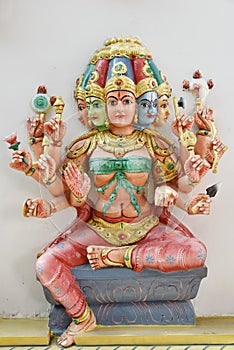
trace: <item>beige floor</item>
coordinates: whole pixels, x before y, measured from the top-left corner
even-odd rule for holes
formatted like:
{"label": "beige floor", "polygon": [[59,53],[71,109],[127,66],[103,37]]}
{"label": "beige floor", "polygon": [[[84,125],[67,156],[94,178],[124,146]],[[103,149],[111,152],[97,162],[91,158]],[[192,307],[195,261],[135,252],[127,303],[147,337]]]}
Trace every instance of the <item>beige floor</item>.
{"label": "beige floor", "polygon": [[[234,350],[234,317],[225,317],[217,318],[197,318],[195,326],[126,326],[110,327],[98,326],[91,332],[81,335],[76,338],[76,345],[70,347],[80,350],[142,350],[201,350],[205,349],[214,350],[223,349],[227,350],[231,349]],[[56,338],[50,335],[50,331],[47,326],[47,319],[0,319],[0,346],[4,349],[15,350],[26,349],[59,349],[60,347],[56,345]]]}

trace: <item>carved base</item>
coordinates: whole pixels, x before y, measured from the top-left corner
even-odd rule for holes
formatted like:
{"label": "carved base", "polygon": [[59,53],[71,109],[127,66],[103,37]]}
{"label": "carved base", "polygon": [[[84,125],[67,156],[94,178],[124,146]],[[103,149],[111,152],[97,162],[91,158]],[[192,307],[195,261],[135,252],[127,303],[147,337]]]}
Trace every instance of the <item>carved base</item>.
{"label": "carved base", "polygon": [[[94,312],[97,320],[97,324],[106,325],[132,325],[136,324],[153,325],[170,325],[177,324],[186,325],[195,323],[195,314],[193,306],[190,300],[194,298],[197,294],[202,278],[206,277],[207,271],[206,267],[182,271],[167,273],[151,269],[145,269],[140,274],[125,268],[107,268],[94,271],[87,265],[83,265],[71,270],[76,278],[81,289],[85,295],[88,303]],[[47,289],[44,289],[46,299],[53,305],[49,321],[49,326],[55,335],[61,334],[67,327],[72,320],[66,313],[64,308],[54,300]]]}
{"label": "carved base", "polygon": [[[191,301],[179,301],[175,302],[165,301],[160,301],[158,302],[119,303],[117,303],[90,305],[97,319],[97,324],[109,326],[124,325],[134,325],[138,324],[151,325],[182,325],[195,324],[195,313]],[[55,335],[59,335],[64,332],[71,321],[71,319],[66,313],[65,309],[60,305],[54,305],[49,318],[49,326]]]}

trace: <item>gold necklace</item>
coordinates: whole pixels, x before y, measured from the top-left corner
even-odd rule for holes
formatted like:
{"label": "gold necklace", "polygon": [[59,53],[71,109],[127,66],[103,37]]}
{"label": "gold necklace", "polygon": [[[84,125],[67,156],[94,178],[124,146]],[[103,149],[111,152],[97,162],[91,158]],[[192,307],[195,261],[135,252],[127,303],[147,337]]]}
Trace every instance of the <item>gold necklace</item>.
{"label": "gold necklace", "polygon": [[142,148],[143,146],[146,142],[146,138],[143,132],[141,131],[136,130],[130,135],[119,135],[117,136],[112,134],[109,130],[104,130],[106,131],[101,132],[96,135],[97,143],[99,147],[108,152],[112,153],[117,157],[115,158],[120,158],[122,157],[128,152]]}

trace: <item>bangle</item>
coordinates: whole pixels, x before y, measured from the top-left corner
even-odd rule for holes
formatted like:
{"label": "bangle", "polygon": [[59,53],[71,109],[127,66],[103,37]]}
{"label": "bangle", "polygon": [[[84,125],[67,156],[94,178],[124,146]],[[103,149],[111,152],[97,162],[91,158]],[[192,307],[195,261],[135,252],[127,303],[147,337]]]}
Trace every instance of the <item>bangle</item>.
{"label": "bangle", "polygon": [[54,181],[55,183],[55,181],[57,177],[57,176],[55,173],[51,178],[47,180],[43,179],[43,182],[48,186],[52,184]]}
{"label": "bangle", "polygon": [[36,163],[32,163],[32,165],[29,170],[24,174],[27,176],[31,176],[35,173],[37,165]]}
{"label": "bangle", "polygon": [[211,136],[211,131],[207,130],[201,130],[203,129],[199,130],[196,134],[198,135],[205,136]]}
{"label": "bangle", "polygon": [[72,195],[76,202],[81,203],[85,200],[86,200],[86,197],[77,197],[73,192]]}
{"label": "bangle", "polygon": [[29,143],[32,145],[38,143],[38,142],[42,142],[43,138],[43,136],[39,137],[33,137],[29,139]]}
{"label": "bangle", "polygon": [[56,207],[53,201],[51,201],[49,202],[50,208],[50,216],[52,216],[56,211]]}
{"label": "bangle", "polygon": [[186,179],[189,186],[193,187],[197,185],[199,183],[195,182],[193,182],[186,174]]}
{"label": "bangle", "polygon": [[62,145],[62,141],[58,141],[50,140],[50,143],[52,146],[59,147]]}

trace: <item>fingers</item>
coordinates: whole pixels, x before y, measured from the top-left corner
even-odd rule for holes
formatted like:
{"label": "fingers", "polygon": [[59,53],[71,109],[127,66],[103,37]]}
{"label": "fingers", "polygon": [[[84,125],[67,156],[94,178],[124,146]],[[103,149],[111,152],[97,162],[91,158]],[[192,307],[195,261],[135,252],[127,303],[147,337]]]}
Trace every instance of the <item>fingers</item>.
{"label": "fingers", "polygon": [[45,129],[47,133],[51,136],[55,131],[59,130],[60,125],[61,121],[57,116],[54,116],[50,121],[46,122],[44,126],[45,126]]}
{"label": "fingers", "polygon": [[184,126],[184,127],[192,123],[193,123],[194,119],[192,116],[188,116],[182,113],[178,116],[177,121],[178,119],[178,123],[180,126]]}
{"label": "fingers", "polygon": [[27,123],[28,127],[35,128],[40,122],[40,121],[39,117],[35,117],[37,118],[27,118]]}
{"label": "fingers", "polygon": [[70,178],[76,179],[79,182],[81,182],[81,179],[83,179],[83,177],[81,173],[77,167],[75,163],[68,163],[68,165],[65,170],[65,174]]}
{"label": "fingers", "polygon": [[23,207],[23,215],[27,217],[36,216],[37,214],[37,203],[33,203],[35,202],[30,198],[26,200]]}
{"label": "fingers", "polygon": [[208,109],[204,107],[200,107],[202,108],[199,108],[197,112],[200,117],[209,121],[213,118],[213,109],[211,108]]}
{"label": "fingers", "polygon": [[209,215],[210,213],[211,202],[211,198],[208,195],[204,194],[199,194],[192,199],[190,203],[188,213],[191,214],[198,214]]}
{"label": "fingers", "polygon": [[197,204],[198,208],[198,214],[209,215],[210,213],[210,204],[211,200],[210,199],[206,201],[204,200],[202,200]]}
{"label": "fingers", "polygon": [[47,158],[44,154],[42,156],[41,154],[38,160],[38,165],[39,169],[44,170],[48,167],[48,163]]}
{"label": "fingers", "polygon": [[158,187],[155,192],[155,205],[160,206],[164,206],[166,207],[174,205],[177,198],[177,192],[171,188],[167,186],[161,186],[163,187]]}
{"label": "fingers", "polygon": [[45,170],[47,167],[51,167],[50,168],[55,170],[56,166],[55,160],[49,155],[47,155],[41,154],[38,160],[38,165],[41,170]]}
{"label": "fingers", "polygon": [[12,155],[12,163],[17,162],[21,163],[22,162],[23,162],[24,155],[22,151],[15,151]]}
{"label": "fingers", "polygon": [[212,143],[213,143],[213,149],[219,153],[224,152],[226,151],[226,147],[219,139],[215,139]]}
{"label": "fingers", "polygon": [[191,158],[191,163],[193,168],[198,171],[202,169],[200,168],[202,168],[204,164],[204,160],[198,155],[196,155]]}

